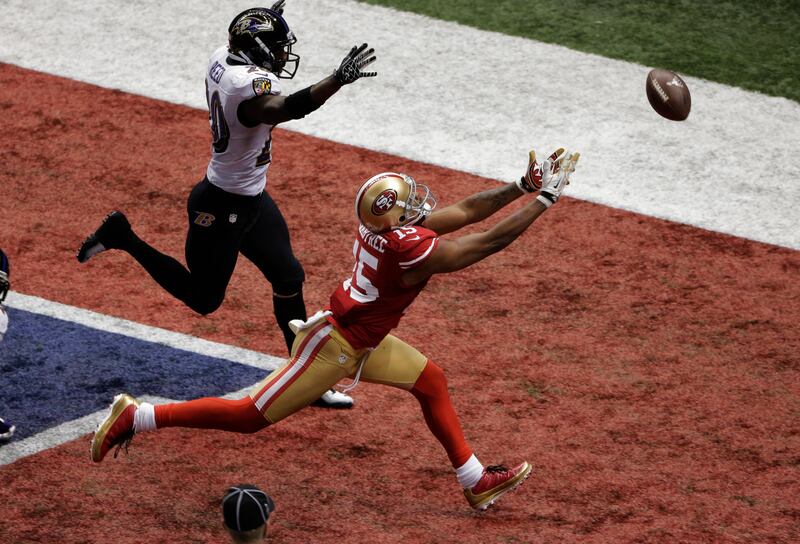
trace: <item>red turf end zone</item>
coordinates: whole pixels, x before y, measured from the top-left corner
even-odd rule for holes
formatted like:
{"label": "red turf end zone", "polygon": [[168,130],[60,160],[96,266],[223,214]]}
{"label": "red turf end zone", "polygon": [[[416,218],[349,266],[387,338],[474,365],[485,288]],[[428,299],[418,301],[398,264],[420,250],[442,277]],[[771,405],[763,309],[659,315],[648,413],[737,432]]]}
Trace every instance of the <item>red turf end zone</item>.
{"label": "red turf end zone", "polygon": [[[250,480],[265,484],[278,502],[272,530],[274,542],[791,542],[800,539],[800,256],[794,252],[566,198],[509,249],[470,270],[432,281],[397,331],[446,369],[453,399],[473,447],[484,463],[531,461],[535,471],[525,485],[484,516],[470,513],[438,444],[428,435],[415,401],[408,394],[364,383],[355,390],[358,406],[345,414],[309,409],[266,431],[248,436],[173,429],[136,438],[127,457],[91,465],[86,438],[0,468],[0,539],[4,542],[221,542],[217,503],[226,485]],[[253,266],[241,260],[223,308],[206,319],[195,316],[164,293],[124,254],[106,254],[81,267],[73,257],[78,244],[110,208],[124,209],[141,236],[168,253],[183,255],[186,194],[206,168],[209,135],[205,113],[0,64],[0,106],[6,127],[0,183],[2,243],[15,265],[14,288],[21,292],[270,353],[281,353],[281,341],[271,315],[268,287]],[[359,182],[382,170],[404,170],[430,185],[445,203],[497,182],[285,131],[276,131],[270,189],[291,226],[294,245],[308,273],[306,296],[310,309],[320,306],[351,267],[352,199]]]}

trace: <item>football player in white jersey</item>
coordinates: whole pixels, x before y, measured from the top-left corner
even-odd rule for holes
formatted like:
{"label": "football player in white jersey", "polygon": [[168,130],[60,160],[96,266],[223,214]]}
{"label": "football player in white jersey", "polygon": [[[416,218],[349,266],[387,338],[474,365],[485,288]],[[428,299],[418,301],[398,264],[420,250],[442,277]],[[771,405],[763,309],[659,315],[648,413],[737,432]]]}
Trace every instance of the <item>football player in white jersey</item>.
{"label": "football player in white jersey", "polygon": [[[281,79],[292,79],[298,67],[299,56],[291,52],[296,39],[283,16],[283,0],[271,8],[251,8],[237,15],[229,26],[229,43],[213,52],[206,73],[206,91],[212,140],[212,154],[205,178],[194,187],[188,199],[188,232],[185,252],[188,269],[175,259],[158,251],[137,236],[122,211],[112,211],[96,231],[85,240],[76,256],[81,263],[108,249],[120,249],[130,253],[161,286],[196,312],[205,315],[215,311],[221,304],[240,253],[256,265],[272,286],[274,313],[289,351],[295,338],[288,321],[307,318],[302,291],[305,271],[292,252],[288,228],[280,211],[265,189],[271,159],[272,129],[277,124],[306,116],[318,108],[345,85],[377,74],[361,70],[375,60],[374,51],[365,44],[351,49],[333,74],[306,88],[288,95],[282,93]],[[322,395],[318,405],[348,408],[354,403],[349,396],[331,390]]]}

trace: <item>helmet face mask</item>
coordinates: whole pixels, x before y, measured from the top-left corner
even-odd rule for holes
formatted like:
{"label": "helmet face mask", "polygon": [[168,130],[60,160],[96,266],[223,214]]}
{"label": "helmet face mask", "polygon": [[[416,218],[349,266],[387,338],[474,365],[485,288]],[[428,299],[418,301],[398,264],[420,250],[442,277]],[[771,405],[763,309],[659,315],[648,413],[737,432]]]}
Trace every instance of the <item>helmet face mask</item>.
{"label": "helmet face mask", "polygon": [[263,68],[273,73],[278,77],[284,79],[289,79],[293,78],[299,66],[299,56],[292,52],[292,45],[296,42],[296,38],[283,17],[276,12],[266,8],[251,8],[237,15],[229,26],[229,50],[247,62]]}
{"label": "helmet face mask", "polygon": [[401,227],[415,224],[431,213],[436,204],[436,200],[427,186],[418,183],[412,178],[404,174],[385,172],[372,177],[361,186],[356,197],[355,205],[356,213],[361,223],[370,231],[378,233]]}
{"label": "helmet face mask", "polygon": [[0,249],[0,302],[4,301],[10,287],[10,281],[9,277],[10,273],[10,268],[8,259],[4,252]]}

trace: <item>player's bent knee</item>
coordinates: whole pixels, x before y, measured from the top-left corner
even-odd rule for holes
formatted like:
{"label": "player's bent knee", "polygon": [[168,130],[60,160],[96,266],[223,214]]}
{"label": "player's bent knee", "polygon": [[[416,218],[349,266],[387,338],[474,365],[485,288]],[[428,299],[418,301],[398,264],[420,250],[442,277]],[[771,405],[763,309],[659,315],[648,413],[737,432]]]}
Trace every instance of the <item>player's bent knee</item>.
{"label": "player's bent knee", "polygon": [[303,277],[302,279],[283,282],[276,282],[272,284],[273,290],[273,296],[280,298],[290,298],[302,293],[303,285]]}
{"label": "player's bent knee", "polygon": [[447,390],[447,381],[446,376],[443,369],[430,360],[428,360],[424,369],[423,368],[423,373],[427,373],[430,381],[431,381],[438,387]]}
{"label": "player's bent knee", "polygon": [[415,383],[411,391],[416,396],[428,396],[428,397],[444,395],[448,395],[447,380],[443,369],[430,360],[428,360],[419,377]]}
{"label": "player's bent knee", "polygon": [[239,432],[242,434],[253,434],[257,432],[262,430],[271,425],[266,419],[262,418],[262,421],[258,422],[249,422],[245,423]]}
{"label": "player's bent knee", "polygon": [[240,433],[247,434],[255,433],[269,426],[270,422],[264,417],[253,401],[249,396],[234,402],[238,409],[238,413],[232,418],[236,423],[237,428],[235,430]]}
{"label": "player's bent knee", "polygon": [[293,257],[290,262],[286,262],[285,267],[278,276],[278,278],[271,279],[271,283],[273,292],[276,296],[290,296],[301,291],[305,280],[305,272],[300,262]]}

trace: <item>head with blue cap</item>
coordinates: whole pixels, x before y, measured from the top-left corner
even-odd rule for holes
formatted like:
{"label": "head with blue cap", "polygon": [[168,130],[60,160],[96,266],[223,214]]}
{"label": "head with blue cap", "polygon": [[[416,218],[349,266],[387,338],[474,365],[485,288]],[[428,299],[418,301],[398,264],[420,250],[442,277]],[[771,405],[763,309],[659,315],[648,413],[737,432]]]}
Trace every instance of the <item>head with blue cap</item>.
{"label": "head with blue cap", "polygon": [[246,484],[229,487],[222,501],[224,524],[235,543],[260,542],[266,538],[269,517],[275,508],[272,498],[255,485]]}

